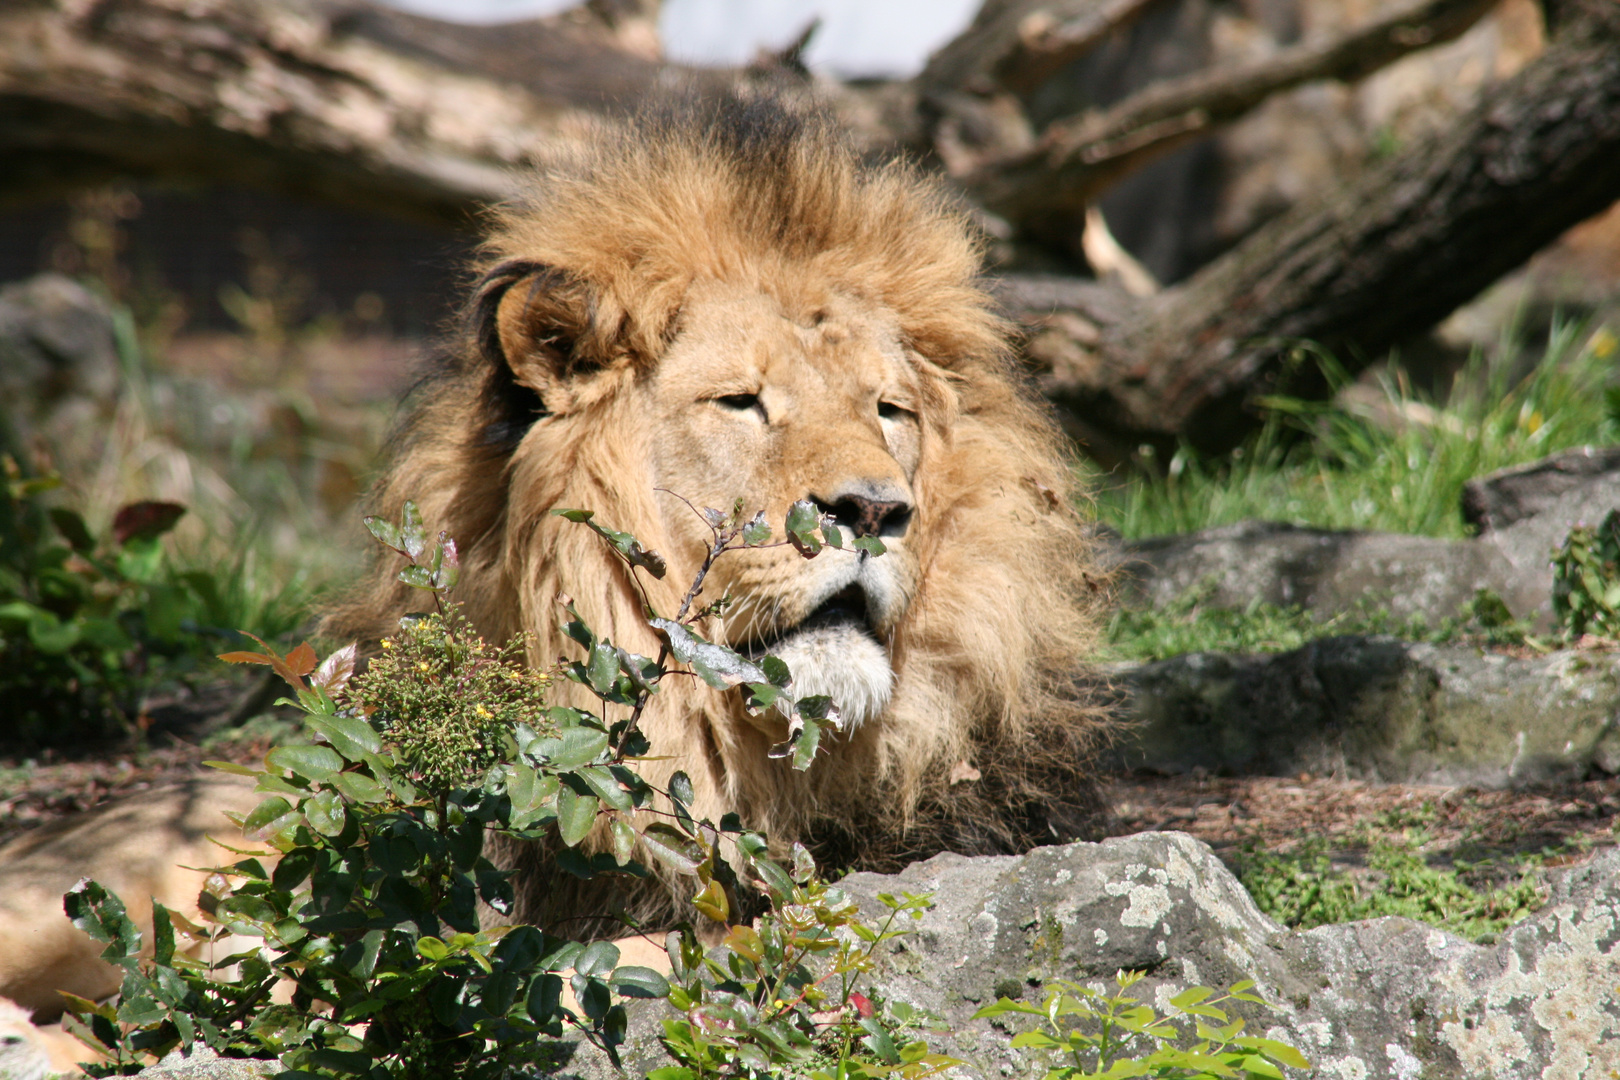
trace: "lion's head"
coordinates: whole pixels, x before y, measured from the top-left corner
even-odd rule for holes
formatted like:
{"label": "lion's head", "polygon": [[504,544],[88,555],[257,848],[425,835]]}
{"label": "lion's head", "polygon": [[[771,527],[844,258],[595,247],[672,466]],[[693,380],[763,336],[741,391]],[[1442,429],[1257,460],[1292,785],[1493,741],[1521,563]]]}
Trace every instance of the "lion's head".
{"label": "lion's head", "polygon": [[[458,598],[487,637],[530,632],[537,664],[578,651],[559,629],[563,594],[597,631],[638,652],[656,653],[636,583],[593,533],[548,513],[556,507],[587,508],[668,558],[668,576],[641,582],[653,607],[672,613],[705,554],[711,533],[693,507],[761,509],[778,527],[793,500],[812,498],[856,534],[882,538],[886,555],[830,550],[808,561],[786,546],[727,554],[711,570],[704,597],[734,599],[704,630],[734,646],[786,658],[798,693],[829,693],[847,725],[806,774],[766,755],[783,731],[744,712],[741,700],[689,678],[664,687],[642,722],[653,744],[655,784],[682,768],[693,777],[702,814],[733,812],[779,839],[818,839],[845,860],[876,866],[946,847],[1005,851],[1063,835],[1064,809],[1087,806],[1083,752],[1099,720],[1075,686],[1096,620],[1096,569],[1075,511],[1072,473],[1061,438],[1013,368],[1002,323],[977,285],[978,249],[964,219],[935,186],[904,165],[866,166],[819,123],[770,105],[738,105],[610,135],[594,154],[535,178],[530,196],[497,216],[469,308],[467,345],[421,391],[377,495],[378,512],[394,516],[408,497],[462,545],[464,572]],[[370,639],[390,631],[408,599],[383,565],[366,592],[332,619],[331,628]]]}

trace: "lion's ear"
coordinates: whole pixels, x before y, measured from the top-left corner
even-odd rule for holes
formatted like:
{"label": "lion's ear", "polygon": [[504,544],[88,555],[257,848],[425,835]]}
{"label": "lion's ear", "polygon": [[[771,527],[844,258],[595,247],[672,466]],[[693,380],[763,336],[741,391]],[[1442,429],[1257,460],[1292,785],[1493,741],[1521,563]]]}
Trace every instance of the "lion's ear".
{"label": "lion's ear", "polygon": [[590,356],[593,302],[586,284],[554,267],[525,260],[509,260],[488,270],[475,292],[471,312],[479,348],[488,362],[506,368],[517,382],[539,393],[551,409],[557,407],[553,397],[570,376],[598,365]]}

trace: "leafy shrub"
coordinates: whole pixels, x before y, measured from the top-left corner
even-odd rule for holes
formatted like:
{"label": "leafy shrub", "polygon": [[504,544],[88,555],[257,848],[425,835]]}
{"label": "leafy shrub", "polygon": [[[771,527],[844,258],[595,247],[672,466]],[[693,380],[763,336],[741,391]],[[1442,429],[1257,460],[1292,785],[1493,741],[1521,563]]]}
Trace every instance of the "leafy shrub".
{"label": "leafy shrub", "polygon": [[0,492],[0,699],[8,704],[5,740],[28,745],[91,740],[136,731],[141,696],[154,682],[196,670],[197,662],[235,634],[218,629],[237,613],[214,573],[176,570],[165,552],[163,537],[185,511],[178,503],[140,502],[123,507],[114,518],[109,536],[96,538],[81,517],[69,508],[46,505],[45,496],[60,483],[53,475],[26,477],[13,459],[5,457]]}
{"label": "leafy shrub", "polygon": [[1554,557],[1552,604],[1554,619],[1570,639],[1576,639],[1587,634],[1620,640],[1620,511],[1610,510],[1596,528],[1580,526],[1572,530]]}
{"label": "leafy shrub", "polygon": [[1106,994],[1066,980],[1052,980],[1041,1005],[1026,1004],[1003,997],[975,1013],[975,1018],[997,1019],[1015,1015],[1038,1016],[1044,1026],[1015,1035],[1012,1047],[1047,1051],[1060,1062],[1046,1071],[1044,1080],[1084,1080],[1088,1078],[1146,1076],[1177,1080],[1212,1080],[1225,1077],[1282,1077],[1281,1065],[1305,1070],[1311,1066],[1295,1047],[1274,1040],[1241,1035],[1246,1021],[1232,1018],[1218,1006],[1227,1001],[1266,1004],[1251,991],[1253,982],[1240,982],[1218,997],[1210,987],[1194,986],[1169,999],[1178,1015],[1161,1015],[1126,992],[1144,976],[1139,972],[1118,972],[1115,993]]}
{"label": "leafy shrub", "polygon": [[[202,928],[155,907],[154,957],[138,960],[140,936],[116,898],[87,882],[67,895],[68,912],[126,971],[117,1006],[78,1001],[74,1031],[109,1059],[89,1068],[93,1075],[129,1074],[171,1049],[201,1041],[225,1056],[275,1057],[294,1074],[374,1079],[490,1078],[518,1065],[546,1065],[546,1040],[572,1028],[616,1059],[628,1023],[623,998],[666,996],[686,1017],[666,1027],[666,1044],[679,1061],[662,1078],[775,1074],[922,1077],[952,1064],[915,1039],[917,1013],[855,990],[877,944],[898,935],[897,918],[921,914],[922,897],[885,898],[891,914],[879,930],[863,926],[847,897],[818,878],[808,854],[796,847],[790,871],[769,858],[766,838],[742,829],[733,814],[717,824],[692,818],[692,781],[678,772],[666,792],[653,789],[633,767],[650,749],[636,722],[674,656],[715,687],[742,685],[755,709],[777,708],[790,718],[790,740],[776,751],[808,769],[821,734],[839,722],[826,698],[794,699],[787,665],[769,656],[757,664],[697,635],[691,605],[713,560],[730,550],[776,543],[762,519],[705,510],[715,541],[675,617],[648,616],[666,643],[655,661],[600,639],[575,616],[567,628],[587,653],[560,673],[590,688],[603,705],[599,713],[545,704],[550,675],[527,669],[519,641],[497,650],[480,641],[443,596],[460,574],[454,544],[442,535],[430,542],[412,505],[398,524],[367,519],[374,536],[408,561],[399,577],[434,596],[434,612],[407,617],[368,672],[356,677],[353,645],[319,663],[312,647],[226,654],[226,660],[269,665],[289,683],[319,744],[275,748],[261,770],[215,763],[255,777],[266,798],[241,824],[279,858],[270,868],[254,853],[211,876]],[[690,925],[670,935],[667,948],[678,986],[651,969],[621,966],[616,945],[568,939],[531,926],[479,927],[477,904],[511,910],[511,878],[482,855],[488,833],[557,844],[557,865],[574,875],[646,874],[638,850],[696,881],[694,907],[728,929],[719,952],[709,957]],[[791,511],[787,540],[807,558],[844,542],[834,523],[801,503]],[[663,559],[581,511],[558,511],[600,533],[636,572],[664,573]],[[180,934],[226,952],[241,937],[254,943],[205,967],[175,948]],[[749,925],[732,922],[744,889],[764,894],[771,911]],[[592,835],[609,837],[611,850],[587,854],[580,846]],[[292,986],[290,1005],[267,1003],[278,981]],[[638,831],[631,823],[637,812],[662,819]]]}
{"label": "leafy shrub", "polygon": [[[857,978],[872,971],[876,947],[905,933],[895,925],[899,917],[920,918],[929,901],[911,894],[879,895],[889,914],[876,929],[859,922],[857,908],[844,893],[819,879],[809,853],[795,844],[790,877],[766,873],[773,913],[753,926],[731,925],[717,957],[705,954],[689,936],[670,948],[675,984],[668,998],[686,1017],[664,1022],[664,1046],[680,1064],[653,1071],[650,1080],[696,1080],[700,1077],[793,1075],[825,1080],[894,1076],[915,1080],[941,1072],[960,1062],[931,1052],[923,1035],[936,1020],[905,1003],[887,1001],[875,991],[857,992]],[[710,918],[725,922],[724,893],[713,889],[699,896],[699,909]]]}

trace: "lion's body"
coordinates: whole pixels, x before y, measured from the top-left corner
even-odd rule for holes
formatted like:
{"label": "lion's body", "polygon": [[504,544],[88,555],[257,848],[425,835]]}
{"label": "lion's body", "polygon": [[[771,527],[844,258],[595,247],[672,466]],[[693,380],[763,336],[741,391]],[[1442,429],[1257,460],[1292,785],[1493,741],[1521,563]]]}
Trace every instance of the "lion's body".
{"label": "lion's body", "polygon": [[[768,107],[737,106],[701,125],[690,118],[606,139],[600,153],[537,179],[531,199],[500,214],[487,245],[464,348],[420,390],[375,497],[375,512],[395,519],[407,498],[459,543],[464,571],[455,597],[486,638],[532,634],[531,660],[545,666],[578,650],[559,630],[563,594],[596,631],[641,654],[658,652],[627,570],[591,531],[549,513],[554,507],[584,508],[668,558],[669,575],[640,582],[657,610],[672,614],[698,566],[710,533],[688,505],[763,510],[779,530],[789,503],[811,496],[889,546],[880,559],[831,550],[808,562],[786,547],[728,554],[714,565],[703,599],[732,594],[736,603],[702,630],[739,647],[770,645],[794,666],[797,689],[831,693],[852,723],[803,774],[766,754],[783,730],[744,713],[738,693],[716,693],[696,679],[667,679],[642,720],[657,760],[647,765],[658,787],[678,768],[693,777],[702,816],[733,812],[777,840],[810,839],[842,863],[882,866],[937,850],[1006,851],[1061,837],[1089,805],[1083,758],[1102,722],[1075,686],[1096,625],[1098,575],[1078,517],[1065,444],[1011,366],[1002,324],[977,286],[978,252],[964,221],[931,185],[903,166],[867,167],[819,127]],[[327,629],[368,641],[389,634],[414,601],[385,560]],[[587,902],[536,877],[519,889],[523,913],[542,922]]]}
{"label": "lion's body", "polygon": [[259,802],[251,780],[215,772],[160,789],[123,798],[89,812],[28,832],[0,847],[0,998],[9,998],[45,1021],[57,1017],[64,1004],[57,991],[66,991],[94,1001],[118,992],[123,970],[99,958],[103,947],[71,924],[63,910],[63,895],[81,878],[90,877],[120,896],[149,943],[153,898],[192,921],[199,921],[198,898],[206,875],[201,869],[235,861],[237,857],[210,840],[214,836],[239,849],[245,846],[241,831],[224,816],[225,810],[248,814]]}

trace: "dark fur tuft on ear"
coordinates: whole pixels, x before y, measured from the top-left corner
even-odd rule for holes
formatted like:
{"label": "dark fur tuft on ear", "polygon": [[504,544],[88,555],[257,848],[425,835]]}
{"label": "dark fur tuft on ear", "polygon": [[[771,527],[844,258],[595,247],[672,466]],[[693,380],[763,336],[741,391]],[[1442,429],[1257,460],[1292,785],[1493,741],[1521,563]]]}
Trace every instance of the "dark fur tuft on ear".
{"label": "dark fur tuft on ear", "polygon": [[546,414],[544,402],[536,390],[518,381],[501,345],[497,316],[501,302],[513,285],[529,279],[532,289],[544,288],[546,281],[562,277],[552,268],[529,260],[509,260],[489,269],[475,288],[466,313],[467,330],[485,364],[486,373],[482,396],[485,418],[480,441],[484,446],[498,447],[508,452],[514,449],[535,421]]}

